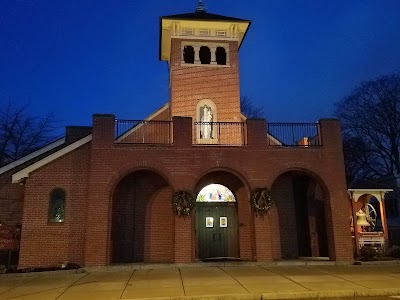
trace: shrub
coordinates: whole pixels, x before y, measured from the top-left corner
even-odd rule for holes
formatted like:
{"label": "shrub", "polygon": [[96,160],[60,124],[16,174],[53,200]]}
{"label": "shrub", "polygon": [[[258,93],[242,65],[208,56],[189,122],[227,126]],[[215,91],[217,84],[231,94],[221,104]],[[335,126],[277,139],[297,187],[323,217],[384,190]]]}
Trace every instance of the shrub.
{"label": "shrub", "polygon": [[363,246],[361,249],[361,257],[363,260],[368,261],[372,260],[377,256],[377,252],[373,247],[369,247]]}
{"label": "shrub", "polygon": [[388,256],[392,257],[393,258],[400,258],[400,246],[392,246],[388,251]]}

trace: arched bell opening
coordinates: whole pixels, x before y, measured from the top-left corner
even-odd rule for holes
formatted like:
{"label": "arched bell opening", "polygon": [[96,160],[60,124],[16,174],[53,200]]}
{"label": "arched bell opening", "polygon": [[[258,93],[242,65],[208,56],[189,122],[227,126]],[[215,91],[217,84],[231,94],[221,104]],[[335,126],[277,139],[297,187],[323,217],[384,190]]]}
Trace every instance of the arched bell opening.
{"label": "arched bell opening", "polygon": [[355,216],[355,221],[352,225],[359,233],[366,232],[384,232],[382,218],[383,213],[382,206],[383,196],[381,200],[372,194],[363,194],[357,198],[357,201],[353,204],[356,217]]}
{"label": "arched bell opening", "polygon": [[356,248],[355,254],[356,256],[360,254],[363,247],[372,247],[381,250],[388,240],[388,232],[385,208],[384,199],[385,193],[393,190],[369,190],[366,194],[365,190],[359,189],[349,189],[352,201],[353,215],[351,218],[351,229]]}
{"label": "arched bell opening", "polygon": [[[247,190],[243,182],[234,174],[224,171],[215,171],[207,174],[200,179],[195,188],[196,199],[195,214],[196,250],[196,258],[201,260],[236,259],[243,258],[239,255],[241,254],[240,241],[242,235],[250,235],[250,227],[249,220],[244,220],[243,217],[246,213],[242,208],[244,200],[247,199]],[[247,216],[251,215],[249,210]],[[244,222],[248,226],[245,228]]]}
{"label": "arched bell opening", "polygon": [[146,170],[138,170],[126,176],[120,181],[115,190],[112,199],[112,217],[111,240],[111,263],[160,262],[173,262],[174,256],[174,218],[170,202],[173,190],[166,180],[154,171]]}
{"label": "arched bell opening", "polygon": [[323,184],[308,172],[295,170],[283,173],[274,182],[272,186],[272,196],[277,207],[279,227],[279,234],[281,257],[283,259],[293,259],[301,257],[329,257],[329,253],[326,217],[327,208],[326,207],[327,193]]}

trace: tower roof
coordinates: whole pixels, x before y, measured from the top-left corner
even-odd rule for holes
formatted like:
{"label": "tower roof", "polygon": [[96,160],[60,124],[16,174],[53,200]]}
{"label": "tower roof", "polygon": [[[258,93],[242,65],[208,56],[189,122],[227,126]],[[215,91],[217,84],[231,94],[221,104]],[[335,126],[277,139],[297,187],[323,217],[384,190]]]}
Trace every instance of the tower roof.
{"label": "tower roof", "polygon": [[233,17],[226,16],[215,14],[207,13],[202,0],[198,0],[198,4],[196,8],[194,13],[177,14],[168,16],[164,16],[160,19],[165,19],[186,20],[209,21],[239,21],[249,22],[249,20],[246,20]]}
{"label": "tower roof", "polygon": [[[171,38],[176,37],[190,39],[202,38],[223,40],[238,41],[239,48],[244,38],[251,23],[250,20],[243,19],[216,14],[207,13],[202,0],[199,0],[198,5],[195,10],[195,12],[189,13],[170,15],[160,17],[160,48],[159,50],[160,60],[169,60],[171,43]],[[211,32],[205,35],[204,33],[199,34],[198,32],[208,28]],[[215,34],[218,30],[219,34]],[[224,32],[223,35],[219,32]]]}
{"label": "tower roof", "polygon": [[204,11],[197,11],[193,13],[178,14],[166,16],[161,17],[161,19],[166,19],[183,20],[204,21],[226,21],[247,22],[251,22],[248,20],[226,16],[215,14],[208,13]]}

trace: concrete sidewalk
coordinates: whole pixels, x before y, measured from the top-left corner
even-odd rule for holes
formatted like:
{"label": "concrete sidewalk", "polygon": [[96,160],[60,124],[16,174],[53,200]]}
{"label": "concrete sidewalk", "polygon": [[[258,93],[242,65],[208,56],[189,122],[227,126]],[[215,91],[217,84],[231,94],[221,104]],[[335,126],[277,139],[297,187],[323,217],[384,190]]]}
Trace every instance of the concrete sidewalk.
{"label": "concrete sidewalk", "polygon": [[336,266],[321,265],[311,266],[226,266],[176,267],[145,269],[133,269],[133,267],[111,267],[93,271],[89,269],[85,272],[59,271],[55,272],[0,275],[0,299],[32,299],[49,300],[58,299],[63,300],[72,299],[76,300],[83,299],[204,299],[280,299],[373,296],[400,295],[400,264],[387,265],[357,266],[352,265]]}

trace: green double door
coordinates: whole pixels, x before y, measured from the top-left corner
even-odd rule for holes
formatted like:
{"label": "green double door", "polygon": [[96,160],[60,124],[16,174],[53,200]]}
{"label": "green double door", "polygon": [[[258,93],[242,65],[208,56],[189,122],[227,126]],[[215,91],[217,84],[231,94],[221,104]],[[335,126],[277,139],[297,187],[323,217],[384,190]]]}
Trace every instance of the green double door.
{"label": "green double door", "polygon": [[235,203],[197,203],[196,210],[196,232],[198,244],[198,253],[199,259],[205,260],[207,259],[230,258],[239,258],[238,233],[238,227],[237,212]]}

